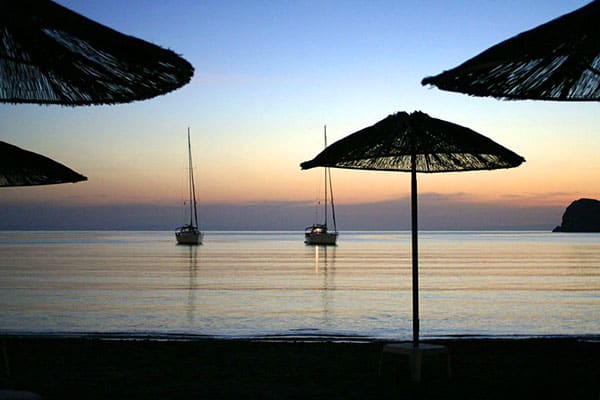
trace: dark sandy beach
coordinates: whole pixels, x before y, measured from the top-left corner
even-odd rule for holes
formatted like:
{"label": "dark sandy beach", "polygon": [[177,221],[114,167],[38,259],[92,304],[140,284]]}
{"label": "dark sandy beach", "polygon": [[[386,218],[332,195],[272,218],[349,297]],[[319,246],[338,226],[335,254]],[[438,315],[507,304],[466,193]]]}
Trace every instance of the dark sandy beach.
{"label": "dark sandy beach", "polygon": [[410,382],[408,361],[391,355],[382,356],[383,342],[351,343],[285,341],[281,342],[238,340],[207,340],[174,341],[79,338],[19,337],[4,336],[0,389],[33,391],[46,399],[156,399],[161,398],[234,399],[245,398],[268,399],[449,399],[519,399],[600,399],[600,341],[576,338],[506,339],[456,339],[435,341],[450,347],[452,376],[447,378],[444,361],[432,359],[425,367],[423,381],[419,384]]}

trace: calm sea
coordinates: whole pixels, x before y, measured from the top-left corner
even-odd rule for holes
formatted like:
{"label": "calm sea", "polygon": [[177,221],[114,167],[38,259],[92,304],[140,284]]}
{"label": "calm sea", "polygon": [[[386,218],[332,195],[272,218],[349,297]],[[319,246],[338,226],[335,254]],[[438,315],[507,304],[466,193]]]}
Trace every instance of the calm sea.
{"label": "calm sea", "polygon": [[[273,335],[306,336],[344,335],[377,338],[409,339],[412,334],[410,232],[341,232],[337,247],[311,247],[303,244],[303,232],[207,232],[202,247],[177,246],[172,232],[73,232],[4,232],[0,233],[0,333],[137,335],[167,337],[202,335],[222,337],[247,337]],[[452,335],[600,335],[600,234],[564,234],[541,232],[420,232],[421,337],[442,337]]]}

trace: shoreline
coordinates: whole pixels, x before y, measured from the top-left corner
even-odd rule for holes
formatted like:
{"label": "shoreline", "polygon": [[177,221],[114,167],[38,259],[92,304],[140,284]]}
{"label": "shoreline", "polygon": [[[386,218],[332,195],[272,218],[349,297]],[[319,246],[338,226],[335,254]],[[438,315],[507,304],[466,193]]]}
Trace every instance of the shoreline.
{"label": "shoreline", "polygon": [[[256,335],[213,335],[190,333],[133,332],[5,332],[0,331],[0,340],[7,339],[80,339],[113,340],[184,341],[200,341],[204,340],[221,341],[245,341],[268,342],[272,341],[289,342],[298,342],[369,343],[411,342],[411,338],[394,338],[365,336],[361,335],[329,333],[279,333]],[[423,342],[436,342],[470,340],[557,340],[600,341],[600,333],[586,333],[582,334],[505,334],[501,335],[467,334],[452,334],[437,336],[426,336],[419,339]]]}
{"label": "shoreline", "polygon": [[390,398],[475,399],[529,398],[584,399],[598,399],[600,394],[600,341],[587,335],[556,338],[455,338],[423,341],[446,345],[451,355],[452,375],[449,379],[444,372],[444,364],[434,360],[425,365],[423,380],[419,385],[411,381],[408,361],[381,352],[385,341],[339,342],[332,340],[308,341],[195,338],[191,340],[178,340],[99,338],[20,337],[0,335],[4,360],[1,368],[0,390],[24,390],[36,393],[45,399],[79,398],[98,399],[187,398],[222,399],[257,398],[280,399],[386,399]]}

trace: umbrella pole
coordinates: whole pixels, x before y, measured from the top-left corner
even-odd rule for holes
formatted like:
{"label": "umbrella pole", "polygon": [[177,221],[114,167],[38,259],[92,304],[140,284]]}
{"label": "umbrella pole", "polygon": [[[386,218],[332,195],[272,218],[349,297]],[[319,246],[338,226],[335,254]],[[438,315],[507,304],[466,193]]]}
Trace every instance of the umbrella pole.
{"label": "umbrella pole", "polygon": [[418,230],[417,207],[417,188],[416,165],[416,159],[415,155],[412,155],[411,160],[411,205],[412,245],[412,294],[413,316],[413,346],[419,346],[419,311],[418,280]]}

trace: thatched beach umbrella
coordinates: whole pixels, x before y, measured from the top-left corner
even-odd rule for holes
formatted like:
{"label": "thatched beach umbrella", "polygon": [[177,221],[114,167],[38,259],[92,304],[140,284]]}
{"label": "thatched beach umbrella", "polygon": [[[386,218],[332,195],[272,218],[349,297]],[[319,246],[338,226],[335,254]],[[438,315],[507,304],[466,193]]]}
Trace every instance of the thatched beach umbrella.
{"label": "thatched beach umbrella", "polygon": [[0,187],[44,185],[66,183],[73,183],[87,180],[86,177],[55,161],[42,155],[26,150],[20,148],[2,141],[0,141]]}
{"label": "thatched beach umbrella", "polygon": [[[147,99],[170,92],[188,83],[193,75],[194,70],[191,64],[173,52],[137,38],[125,35],[82,16],[49,0],[0,0],[0,103],[54,104],[72,106],[125,103]],[[45,175],[39,168],[49,164],[39,163],[29,166],[23,165],[28,158],[20,159],[14,155],[12,147],[6,143],[0,149],[0,158],[5,169],[15,176],[9,178],[5,177],[6,182],[19,182],[23,185],[46,184],[39,178]],[[50,178],[56,170],[51,168],[46,173]],[[28,178],[22,175],[27,171],[33,174]],[[75,177],[76,173],[70,179],[83,180]],[[47,183],[61,183],[60,180]],[[8,160],[15,164],[8,165]]]}
{"label": "thatched beach umbrella", "polygon": [[151,98],[174,90],[189,82],[193,74],[193,68],[191,64],[173,52],[142,40],[118,32],[78,14],[49,0],[0,0],[0,102],[12,103],[59,104],[68,106],[124,103]]}
{"label": "thatched beach umbrella", "polygon": [[301,168],[327,167],[355,169],[411,172],[412,245],[412,289],[413,311],[413,346],[419,346],[418,264],[417,180],[416,174],[459,171],[486,170],[516,167],[526,160],[522,157],[498,144],[486,137],[468,128],[445,121],[433,118],[422,112],[400,112],[389,116],[372,126],[365,128],[346,137],[329,146],[312,160],[302,163]]}
{"label": "thatched beach umbrella", "polygon": [[477,96],[489,96],[505,99],[520,99],[574,101],[600,101],[600,28],[600,0],[596,0],[581,8],[502,42],[496,45],[458,66],[433,77],[427,77],[421,81],[423,85],[434,85],[443,90],[460,92]]}

